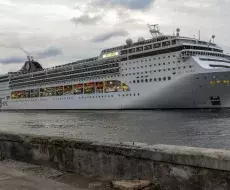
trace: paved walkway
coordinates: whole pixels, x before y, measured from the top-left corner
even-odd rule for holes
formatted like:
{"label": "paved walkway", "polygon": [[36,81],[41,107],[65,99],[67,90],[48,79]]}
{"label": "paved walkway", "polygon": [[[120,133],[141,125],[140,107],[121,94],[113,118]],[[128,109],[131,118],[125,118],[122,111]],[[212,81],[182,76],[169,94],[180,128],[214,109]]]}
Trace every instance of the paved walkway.
{"label": "paved walkway", "polygon": [[4,161],[0,162],[0,190],[84,190],[82,189],[76,188],[66,184],[60,183],[54,180],[48,178],[46,177],[59,176],[58,171],[50,169],[45,171],[41,171],[41,167],[32,165],[28,165],[24,163],[17,162],[11,161]]}

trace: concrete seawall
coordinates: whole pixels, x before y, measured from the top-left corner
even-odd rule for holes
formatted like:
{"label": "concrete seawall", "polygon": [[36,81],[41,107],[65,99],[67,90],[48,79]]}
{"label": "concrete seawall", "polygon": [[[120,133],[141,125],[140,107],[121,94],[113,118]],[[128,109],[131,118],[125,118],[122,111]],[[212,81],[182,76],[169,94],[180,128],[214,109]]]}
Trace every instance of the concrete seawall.
{"label": "concrete seawall", "polygon": [[170,190],[181,190],[185,189],[200,190],[219,190],[230,189],[230,151],[205,149],[197,148],[173,146],[161,145],[153,145],[125,143],[120,144],[110,143],[103,143],[88,141],[41,136],[8,134],[0,133],[0,155],[1,159],[12,159],[40,165],[44,165],[64,171],[76,173],[85,176],[90,176],[102,178],[107,180],[138,179],[149,180],[158,185],[159,189]]}

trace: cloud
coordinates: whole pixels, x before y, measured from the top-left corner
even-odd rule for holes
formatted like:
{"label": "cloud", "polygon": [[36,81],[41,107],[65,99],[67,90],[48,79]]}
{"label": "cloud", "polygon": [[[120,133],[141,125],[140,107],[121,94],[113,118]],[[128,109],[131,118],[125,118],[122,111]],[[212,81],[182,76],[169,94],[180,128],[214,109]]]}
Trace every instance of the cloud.
{"label": "cloud", "polygon": [[8,64],[21,63],[25,62],[26,58],[24,57],[15,57],[13,56],[11,57],[0,59],[0,64]]}
{"label": "cloud", "polygon": [[103,42],[108,40],[114,37],[120,37],[120,36],[124,37],[130,34],[125,30],[116,30],[118,31],[114,31],[102,34],[103,35],[96,36],[91,40],[94,42]]}
{"label": "cloud", "polygon": [[72,22],[75,24],[85,24],[89,25],[97,23],[98,21],[102,19],[102,16],[97,16],[91,17],[87,14],[86,14],[84,15],[83,15],[77,18],[75,17],[72,18],[71,21]]}
{"label": "cloud", "polygon": [[129,9],[136,10],[140,10],[149,8],[154,2],[156,0],[96,0],[93,4],[100,6],[121,6]]}
{"label": "cloud", "polygon": [[[54,47],[50,47],[44,50],[32,53],[28,53],[26,52],[26,54],[29,54],[33,56],[38,59],[43,59],[58,56],[56,55],[61,55],[63,53],[61,49]],[[26,56],[10,56],[12,57],[8,57],[6,58],[0,59],[0,64],[9,64],[20,63],[24,63],[26,60],[27,59]],[[26,51],[25,50],[22,49],[22,51]]]}
{"label": "cloud", "polygon": [[46,58],[53,57],[63,54],[62,50],[56,47],[50,47],[40,52],[37,52],[35,55],[36,58],[42,59]]}

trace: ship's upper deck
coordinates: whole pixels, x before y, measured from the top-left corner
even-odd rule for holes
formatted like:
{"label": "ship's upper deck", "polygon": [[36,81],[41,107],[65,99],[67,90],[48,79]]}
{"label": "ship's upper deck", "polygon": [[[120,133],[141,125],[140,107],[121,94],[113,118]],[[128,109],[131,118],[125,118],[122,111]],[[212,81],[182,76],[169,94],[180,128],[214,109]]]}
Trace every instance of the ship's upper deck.
{"label": "ship's upper deck", "polygon": [[180,41],[186,43],[202,45],[207,46],[214,47],[220,49],[222,48],[217,45],[217,44],[210,42],[208,42],[196,39],[197,38],[192,38],[179,36],[171,35],[173,36],[167,35],[163,35],[161,36],[157,36],[151,39],[146,40],[138,42],[133,43],[130,45],[125,45],[119,46],[112,48],[106,49],[102,51],[102,54],[111,52],[116,51],[124,50],[130,48],[139,46],[144,45],[160,42],[162,42],[169,41],[175,39],[173,40]]}
{"label": "ship's upper deck", "polygon": [[[134,56],[139,53],[153,51],[162,50],[168,49],[170,52],[170,48],[184,45],[183,46],[190,49],[195,49],[207,51],[212,51],[216,52],[223,53],[222,48],[217,45],[210,40],[209,42],[194,38],[184,37],[180,36],[179,32],[175,35],[166,35],[160,34],[158,30],[153,32],[158,32],[160,35],[153,36],[153,38],[145,40],[144,38],[139,38],[137,42],[133,43],[129,38],[126,42],[126,45],[119,46],[103,50],[102,51],[99,56],[77,61],[70,63],[53,67],[51,68],[47,68],[41,71],[33,72],[34,73],[46,73],[59,72],[59,70],[70,70],[76,67],[88,66],[92,64],[98,64],[105,63],[112,59],[116,59],[129,56]],[[23,73],[20,71],[18,72],[14,72],[8,73],[11,78],[16,77],[20,75],[32,74],[30,73]]]}

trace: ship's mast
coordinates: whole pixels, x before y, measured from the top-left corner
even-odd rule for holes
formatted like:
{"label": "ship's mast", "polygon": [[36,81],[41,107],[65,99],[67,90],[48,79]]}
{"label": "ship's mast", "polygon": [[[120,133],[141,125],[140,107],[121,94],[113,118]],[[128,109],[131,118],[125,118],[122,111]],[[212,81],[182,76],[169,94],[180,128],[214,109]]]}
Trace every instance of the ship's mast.
{"label": "ship's mast", "polygon": [[158,24],[151,25],[147,24],[149,28],[149,30],[152,36],[155,37],[163,35],[160,31],[160,28]]}

